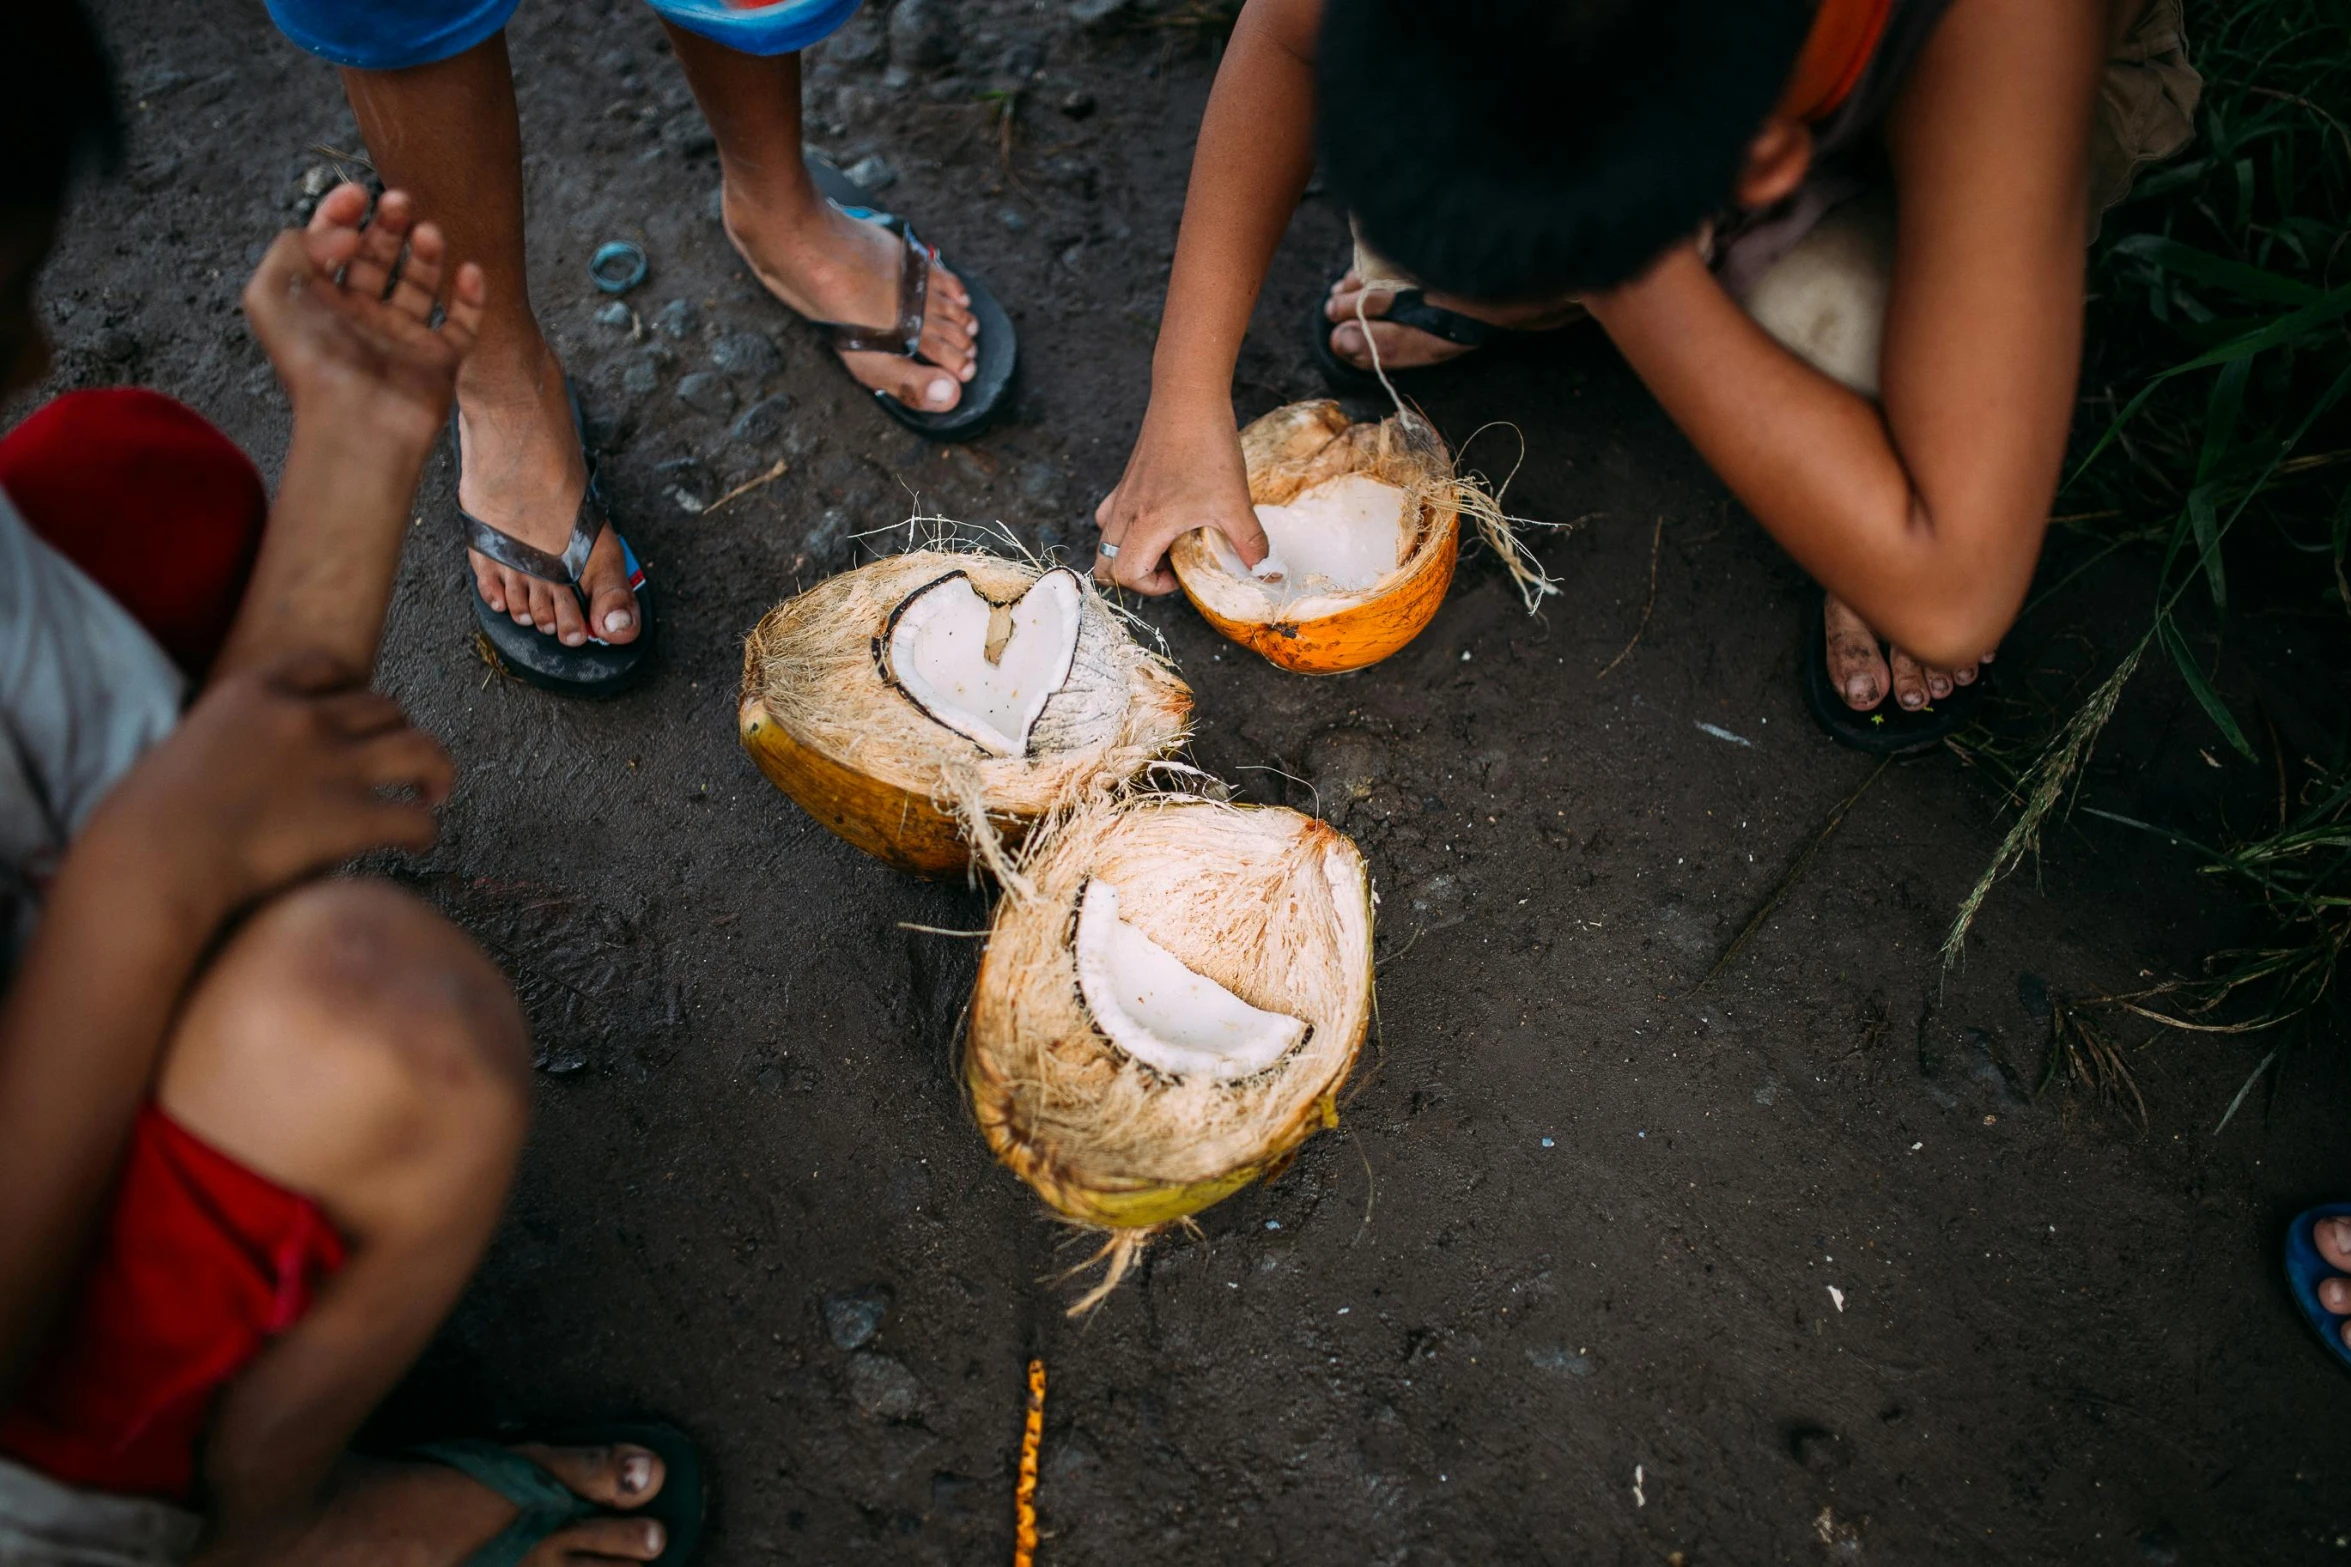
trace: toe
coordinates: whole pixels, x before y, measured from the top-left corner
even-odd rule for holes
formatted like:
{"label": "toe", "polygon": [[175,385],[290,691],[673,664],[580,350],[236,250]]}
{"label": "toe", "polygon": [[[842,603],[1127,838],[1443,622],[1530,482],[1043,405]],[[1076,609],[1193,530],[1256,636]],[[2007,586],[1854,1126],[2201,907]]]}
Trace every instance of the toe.
{"label": "toe", "polygon": [[968,289],[956,275],[942,264],[934,260],[931,265],[929,288],[934,298],[943,296],[961,313],[968,312],[969,300]]}
{"label": "toe", "polygon": [[586,618],[576,592],[569,592],[558,589],[551,595],[555,617],[554,636],[567,647],[579,647],[587,641],[588,633]]}
{"label": "toe", "polygon": [[908,406],[926,412],[942,412],[953,408],[960,399],[961,381],[953,374],[933,365],[889,355],[873,354],[849,354],[843,356],[853,374],[866,385],[893,397]]}
{"label": "toe", "polygon": [[478,552],[468,550],[468,559],[475,575],[477,593],[491,610],[502,613],[507,609],[503,570]]}
{"label": "toe", "polygon": [[1924,669],[1910,656],[1898,649],[1891,649],[1889,660],[1894,696],[1904,710],[1916,711],[1928,705],[1930,697]]}
{"label": "toe", "polygon": [[530,623],[543,633],[552,634],[557,626],[555,585],[537,578],[531,578],[528,585]]}
{"label": "toe", "polygon": [[1360,369],[1368,369],[1370,363],[1365,334],[1361,325],[1350,318],[1342,322],[1332,331],[1330,342],[1333,353],[1345,362]]}
{"label": "toe", "polygon": [[658,1494],[666,1476],[662,1458],[647,1448],[631,1444],[583,1447],[558,1447],[528,1443],[517,1448],[575,1494],[605,1507],[624,1510],[639,1507]]}
{"label": "toe", "polygon": [[1949,696],[1953,688],[1953,680],[1950,671],[1921,664],[1921,670],[1932,700],[1941,700]]}
{"label": "toe", "polygon": [[630,585],[625,556],[620,546],[617,533],[607,527],[591,556],[583,578],[590,596],[589,616],[595,635],[612,644],[626,644],[641,634],[635,593]]}
{"label": "toe", "polygon": [[2340,1277],[2331,1277],[2318,1282],[2315,1292],[2321,1306],[2331,1314],[2351,1316],[2351,1280]]}
{"label": "toe", "polygon": [[1955,687],[1962,687],[1972,685],[1978,677],[1980,665],[1970,663],[1948,671],[1949,678]]}
{"label": "toe", "polygon": [[2340,1272],[2351,1274],[2351,1217],[2333,1216],[2318,1220],[2314,1225],[2314,1242],[2321,1256],[2329,1266]]}
{"label": "toe", "polygon": [[604,1517],[590,1519],[551,1534],[531,1557],[532,1567],[572,1564],[583,1567],[598,1560],[626,1560],[649,1561],[658,1556],[666,1544],[666,1532],[658,1521],[644,1518]]}
{"label": "toe", "polygon": [[1880,705],[1889,691],[1890,676],[1875,633],[1849,609],[1831,597],[1824,606],[1825,659],[1829,680],[1850,708],[1865,712]]}

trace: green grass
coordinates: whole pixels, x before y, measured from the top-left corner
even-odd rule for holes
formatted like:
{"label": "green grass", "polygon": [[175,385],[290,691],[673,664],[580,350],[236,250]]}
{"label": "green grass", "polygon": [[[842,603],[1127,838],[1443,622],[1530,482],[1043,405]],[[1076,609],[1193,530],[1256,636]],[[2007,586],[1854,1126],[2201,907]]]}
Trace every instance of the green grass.
{"label": "green grass", "polygon": [[[2253,948],[2212,953],[2201,976],[2148,991],[2074,1003],[2074,1029],[2053,1027],[2053,1063],[2091,1006],[2121,1010],[2179,1030],[2305,1036],[2340,1002],[2335,978],[2351,931],[2351,721],[2340,719],[2327,759],[2275,755],[2275,733],[2254,730],[2214,677],[2238,618],[2261,608],[2227,572],[2232,537],[2272,528],[2315,569],[2269,591],[2306,611],[2314,584],[2334,613],[2351,614],[2351,445],[2341,439],[2351,398],[2351,7],[2338,0],[2194,0],[2188,7],[2189,54],[2207,82],[2194,145],[2169,164],[2143,173],[2129,200],[2109,214],[2093,254],[2080,442],[2056,507],[2057,523],[2090,547],[2068,578],[2153,564],[2155,586],[2139,638],[2092,687],[2046,709],[2037,737],[1985,737],[1970,753],[2009,779],[2017,820],[1955,918],[1943,955],[1955,961],[1992,885],[2037,852],[2043,831],[2077,796],[2101,730],[2143,670],[2167,668],[2185,685],[2209,730],[2189,743],[2222,746],[2277,773],[2280,799],[2275,831],[2201,846],[2204,869],[2265,914],[2271,937]],[[2085,809],[2193,846],[2192,836],[2089,805]]]}

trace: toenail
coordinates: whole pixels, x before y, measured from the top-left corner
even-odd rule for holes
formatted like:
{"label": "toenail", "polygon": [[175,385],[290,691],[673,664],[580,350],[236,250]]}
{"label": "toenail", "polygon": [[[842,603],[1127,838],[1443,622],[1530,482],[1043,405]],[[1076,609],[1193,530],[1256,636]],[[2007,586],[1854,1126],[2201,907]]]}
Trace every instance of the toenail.
{"label": "toenail", "polygon": [[1915,709],[1923,705],[1924,699],[1923,694],[1915,691],[1902,693],[1900,700],[1903,707],[1907,709]]}
{"label": "toenail", "polygon": [[565,645],[575,647],[583,644],[586,639],[585,633],[580,631],[570,631],[562,634],[561,639]]}
{"label": "toenail", "polygon": [[658,1555],[664,1547],[665,1539],[665,1531],[659,1522],[647,1522],[645,1533],[647,1549]]}
{"label": "toenail", "polygon": [[628,610],[614,610],[607,614],[604,624],[607,633],[615,633],[626,630],[633,622],[633,617]]}
{"label": "toenail", "polygon": [[629,1494],[641,1493],[651,1481],[651,1458],[639,1453],[626,1459],[621,1468],[620,1480],[622,1492]]}
{"label": "toenail", "polygon": [[976,362],[967,360],[959,373],[958,379],[965,382],[971,381],[976,372]]}
{"label": "toenail", "polygon": [[1866,677],[1856,677],[1849,681],[1846,690],[1848,698],[1857,703],[1867,703],[1875,697],[1874,684]]}
{"label": "toenail", "polygon": [[936,406],[944,407],[950,404],[956,392],[956,383],[942,377],[930,383],[926,395],[929,402]]}

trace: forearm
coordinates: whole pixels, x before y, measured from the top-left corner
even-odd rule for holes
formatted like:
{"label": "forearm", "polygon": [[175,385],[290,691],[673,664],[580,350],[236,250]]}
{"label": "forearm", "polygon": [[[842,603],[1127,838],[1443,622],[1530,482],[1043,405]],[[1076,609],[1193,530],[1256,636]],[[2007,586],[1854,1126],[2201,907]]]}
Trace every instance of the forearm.
{"label": "forearm", "polygon": [[1264,276],[1311,173],[1313,160],[1314,81],[1310,50],[1320,7],[1311,0],[1252,0],[1237,23],[1210,96],[1200,130],[1153,365],[1153,398],[1229,405],[1234,368]]}
{"label": "forearm", "polygon": [[1891,641],[1935,663],[1969,663],[1995,645],[2020,603],[2033,567],[2045,505],[2031,510],[1935,502],[1920,488],[1879,405],[1831,380],[1776,343],[1729,297],[1692,251],[1680,250],[1642,280],[1591,302],[1596,317],[1659,401],[1746,507],[1807,571]]}
{"label": "forearm", "polygon": [[369,402],[356,399],[352,406],[297,407],[287,458],[250,585],[212,678],[295,651],[323,651],[357,684],[371,678],[424,453],[381,429]]}
{"label": "forearm", "polygon": [[149,857],[95,829],[69,853],[0,1015],[0,1406],[5,1404],[60,1304],[111,1188],[128,1130],[145,1097],[178,1000],[219,920],[216,912],[163,886]]}

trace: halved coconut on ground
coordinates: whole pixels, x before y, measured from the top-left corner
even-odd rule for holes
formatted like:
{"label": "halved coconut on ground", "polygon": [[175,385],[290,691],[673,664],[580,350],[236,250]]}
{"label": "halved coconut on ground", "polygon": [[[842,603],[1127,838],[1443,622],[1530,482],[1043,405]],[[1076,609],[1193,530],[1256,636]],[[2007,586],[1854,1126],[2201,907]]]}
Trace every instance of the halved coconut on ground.
{"label": "halved coconut on ground", "polygon": [[1459,492],[1444,444],[1425,422],[1400,416],[1352,425],[1335,401],[1319,400],[1280,407],[1242,429],[1240,438],[1253,502],[1271,551],[1255,568],[1248,567],[1218,530],[1199,528],[1176,540],[1169,561],[1187,595],[1217,630],[1282,667],[1302,673],[1333,673],[1365,667],[1399,650],[1434,618],[1450,583],[1458,554]]}
{"label": "halved coconut on ground", "polygon": [[1163,661],[1140,646],[1087,582],[1072,572],[984,554],[926,550],[893,557],[829,579],[769,612],[747,640],[739,722],[740,739],[764,773],[814,817],[849,842],[902,869],[925,875],[952,875],[971,865],[976,835],[982,858],[998,864],[1040,817],[1113,794],[1185,740],[1190,712],[1190,691]]}
{"label": "halved coconut on ground", "polygon": [[1372,910],[1367,869],[1353,842],[1325,823],[1293,811],[1148,797],[1078,814],[1056,828],[1023,863],[1034,894],[1000,903],[971,1001],[963,1071],[977,1121],[992,1151],[1067,1219],[1114,1232],[1111,1284],[1142,1236],[1196,1212],[1282,1166],[1311,1131],[1336,1124],[1336,1094],[1355,1060],[1372,1012]]}

